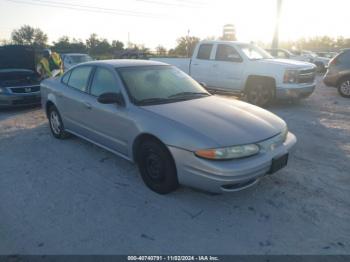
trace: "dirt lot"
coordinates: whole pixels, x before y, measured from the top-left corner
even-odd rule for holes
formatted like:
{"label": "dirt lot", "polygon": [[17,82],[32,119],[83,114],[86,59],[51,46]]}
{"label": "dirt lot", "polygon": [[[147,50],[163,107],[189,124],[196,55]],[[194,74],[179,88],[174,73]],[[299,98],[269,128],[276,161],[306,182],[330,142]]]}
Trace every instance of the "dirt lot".
{"label": "dirt lot", "polygon": [[143,184],[135,166],[89,143],[77,138],[60,141],[51,136],[45,116],[39,108],[4,111],[0,113],[0,253],[43,254],[191,254],[195,253],[220,254],[350,254],[350,99],[340,98],[335,89],[325,87],[319,82],[316,92],[309,98],[298,103],[279,103],[269,109],[286,120],[290,130],[296,134],[298,143],[287,168],[272,176],[264,178],[256,187],[238,193],[222,195],[212,195],[186,188],[162,197],[150,191]]}

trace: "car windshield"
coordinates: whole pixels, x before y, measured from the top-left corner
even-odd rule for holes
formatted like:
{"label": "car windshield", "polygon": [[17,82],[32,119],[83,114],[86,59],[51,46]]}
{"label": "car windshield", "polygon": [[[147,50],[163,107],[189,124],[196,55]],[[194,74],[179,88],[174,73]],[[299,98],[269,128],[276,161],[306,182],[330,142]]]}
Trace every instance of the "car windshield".
{"label": "car windshield", "polygon": [[253,60],[260,59],[270,59],[274,57],[269,54],[269,53],[261,48],[251,44],[240,44],[238,45],[241,50],[248,58]]}
{"label": "car windshield", "polygon": [[141,66],[137,67],[129,67],[116,69],[125,85],[133,102],[138,105],[146,105],[168,103],[184,100],[194,99],[204,97],[210,95],[203,87],[185,73],[175,67],[169,66]]}
{"label": "car windshield", "polygon": [[74,56],[70,56],[71,60],[74,64],[82,63],[91,61],[93,60],[90,56],[86,55],[72,55]]}

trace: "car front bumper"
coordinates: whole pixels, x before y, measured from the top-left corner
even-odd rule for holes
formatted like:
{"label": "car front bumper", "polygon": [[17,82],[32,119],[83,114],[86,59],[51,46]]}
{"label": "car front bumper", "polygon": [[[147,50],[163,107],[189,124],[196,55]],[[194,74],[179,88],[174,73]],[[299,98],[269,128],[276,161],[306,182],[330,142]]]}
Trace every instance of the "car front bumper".
{"label": "car front bumper", "polygon": [[236,160],[218,161],[207,160],[197,157],[193,152],[170,146],[168,147],[175,161],[177,170],[179,183],[183,185],[201,189],[207,191],[216,193],[233,192],[248,188],[256,183],[264,176],[269,173],[273,159],[277,158],[289,153],[289,152],[296,142],[296,138],[293,134],[289,132],[286,141],[281,145],[277,147],[272,151],[261,153],[251,157]]}
{"label": "car front bumper", "polygon": [[0,93],[0,108],[14,107],[27,106],[34,105],[38,105],[41,103],[41,99],[40,90],[39,92],[25,93],[18,94],[8,93]]}
{"label": "car front bumper", "polygon": [[314,83],[304,84],[289,85],[287,84],[276,88],[276,98],[279,99],[287,99],[294,98],[298,99],[301,98],[305,98],[311,95],[314,92],[316,85],[315,81]]}

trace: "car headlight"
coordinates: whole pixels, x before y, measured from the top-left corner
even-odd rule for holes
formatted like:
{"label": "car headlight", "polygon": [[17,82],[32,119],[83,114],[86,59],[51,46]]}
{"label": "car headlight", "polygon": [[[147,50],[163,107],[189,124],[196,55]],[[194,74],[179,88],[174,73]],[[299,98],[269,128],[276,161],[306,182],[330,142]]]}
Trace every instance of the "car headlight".
{"label": "car headlight", "polygon": [[283,82],[286,83],[297,83],[298,79],[299,71],[294,69],[288,69],[285,71],[284,78]]}
{"label": "car headlight", "polygon": [[195,155],[202,158],[216,160],[221,160],[236,159],[250,156],[254,155],[258,153],[260,149],[258,145],[254,144],[247,144],[249,145],[244,145],[228,147],[224,148],[199,150],[195,152]]}
{"label": "car headlight", "polygon": [[266,140],[259,143],[258,144],[261,150],[261,152],[265,152],[272,151],[277,147],[281,145],[286,141],[288,133],[288,128],[286,125],[281,132],[277,135],[271,138]]}

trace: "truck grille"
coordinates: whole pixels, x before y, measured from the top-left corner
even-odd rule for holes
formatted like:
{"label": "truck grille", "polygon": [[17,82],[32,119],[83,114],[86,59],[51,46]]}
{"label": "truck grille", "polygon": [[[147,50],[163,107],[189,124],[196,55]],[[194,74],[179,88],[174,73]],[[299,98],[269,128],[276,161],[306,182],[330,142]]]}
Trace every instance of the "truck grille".
{"label": "truck grille", "polygon": [[26,86],[22,87],[14,87],[10,88],[12,93],[28,93],[39,92],[40,90],[40,86]]}
{"label": "truck grille", "polygon": [[305,70],[300,70],[298,78],[298,83],[313,83],[315,79],[315,69],[307,69]]}

